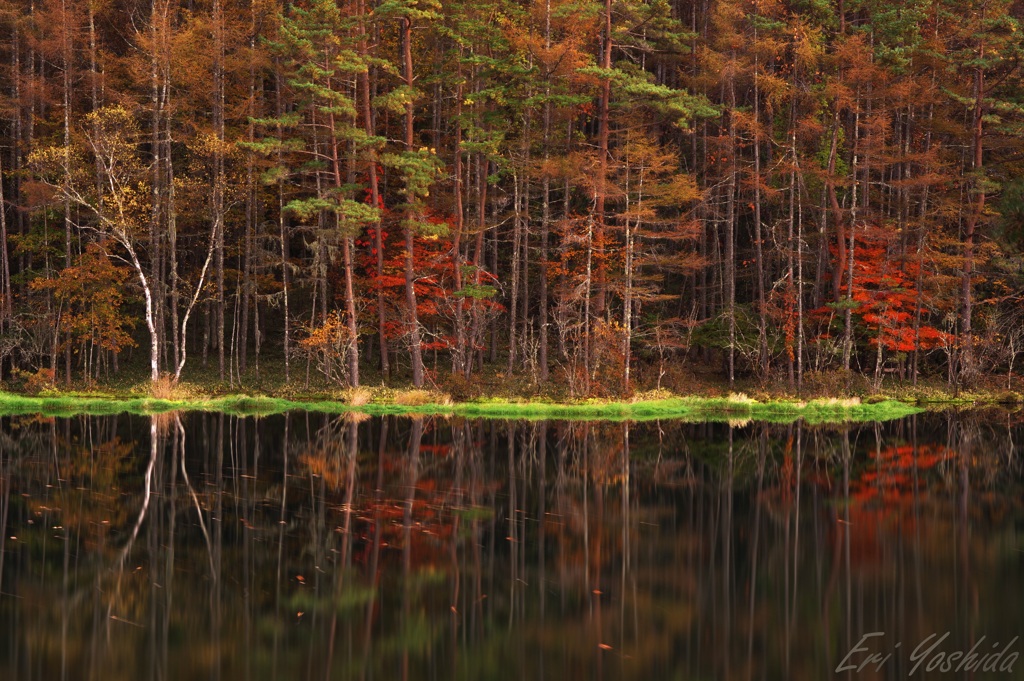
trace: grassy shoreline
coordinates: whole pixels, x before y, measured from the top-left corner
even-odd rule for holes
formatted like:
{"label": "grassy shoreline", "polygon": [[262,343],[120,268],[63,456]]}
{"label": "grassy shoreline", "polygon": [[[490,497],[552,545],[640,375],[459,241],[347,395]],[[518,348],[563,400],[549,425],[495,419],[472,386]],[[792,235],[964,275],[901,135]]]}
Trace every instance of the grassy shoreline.
{"label": "grassy shoreline", "polygon": [[440,377],[432,389],[415,389],[399,382],[391,385],[372,371],[365,373],[362,388],[343,388],[314,375],[288,382],[282,363],[268,362],[227,383],[196,363],[176,384],[168,376],[151,383],[147,367],[125,364],[119,373],[98,383],[55,383],[52,377],[22,375],[0,384],[0,415],[39,414],[58,416],[123,413],[148,414],[175,411],[215,411],[243,415],[263,415],[299,410],[338,414],[353,412],[374,415],[431,415],[509,419],[571,419],[612,421],[666,419],[737,422],[751,419],[789,423],[803,418],[808,423],[887,420],[925,411],[997,407],[1024,409],[1024,396],[1019,383],[1010,391],[1003,376],[984,375],[973,390],[954,392],[944,381],[923,379],[915,385],[894,379],[875,384],[856,374],[833,372],[808,374],[802,394],[797,395],[787,383],[743,378],[730,389],[713,370],[679,376],[655,390],[640,390],[628,398],[608,394],[592,399],[575,398],[563,382],[554,380],[539,384],[527,376],[495,370],[484,371],[470,381],[455,375]]}
{"label": "grassy shoreline", "polygon": [[442,416],[475,418],[640,421],[667,419],[702,421],[754,421],[791,422],[802,419],[810,423],[889,420],[926,411],[923,407],[896,400],[881,400],[863,403],[858,399],[818,399],[803,401],[785,399],[758,401],[742,395],[723,397],[679,396],[660,393],[652,398],[629,401],[594,401],[559,403],[534,401],[486,400],[452,403],[445,395],[426,391],[410,391],[386,394],[367,391],[351,391],[321,400],[314,397],[292,398],[239,394],[223,396],[113,396],[55,393],[37,396],[0,392],[0,415],[42,414],[48,416],[97,415],[123,413],[145,415],[176,411],[214,411],[237,415],[270,415],[292,410],[302,410],[333,414],[358,413],[372,415]]}
{"label": "grassy shoreline", "polygon": [[166,378],[154,383],[125,375],[120,381],[103,385],[41,386],[34,395],[12,384],[0,384],[0,415],[39,414],[50,416],[127,413],[143,415],[175,411],[214,411],[240,415],[266,415],[298,410],[335,414],[454,416],[471,418],[636,421],[663,419],[742,422],[747,419],[787,423],[802,420],[812,423],[888,420],[926,411],[998,407],[1017,409],[1024,407],[1024,393],[1007,390],[992,381],[974,391],[954,393],[942,384],[917,385],[889,384],[876,393],[861,385],[834,386],[812,385],[805,396],[795,396],[783,386],[737,385],[738,392],[728,392],[722,385],[695,377],[683,394],[663,389],[640,392],[630,398],[572,399],[554,383],[541,386],[523,384],[502,373],[476,382],[470,395],[465,391],[444,392],[449,386],[431,390],[371,385],[353,389],[324,385],[297,386],[267,375],[261,384],[236,389],[200,375],[176,384]]}

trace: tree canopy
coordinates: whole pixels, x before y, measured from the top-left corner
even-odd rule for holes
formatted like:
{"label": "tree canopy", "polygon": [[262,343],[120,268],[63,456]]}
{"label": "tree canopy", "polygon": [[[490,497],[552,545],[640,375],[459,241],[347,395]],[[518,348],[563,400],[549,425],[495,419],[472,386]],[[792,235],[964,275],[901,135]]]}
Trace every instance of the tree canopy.
{"label": "tree canopy", "polygon": [[470,387],[475,376],[499,372],[537,386],[554,381],[578,395],[685,386],[695,375],[730,384],[748,379],[800,389],[810,381],[932,377],[960,387],[1012,369],[1024,299],[1021,181],[1024,159],[1021,4],[1010,0],[879,2],[872,0],[532,0],[441,3],[434,0],[216,0],[103,3],[83,0],[0,4],[0,380],[44,368],[63,380],[95,381],[122,369],[119,356],[134,346],[147,347],[150,378],[187,373],[216,357],[219,380],[241,386],[258,378],[261,362],[284,364],[285,377],[356,386],[365,379]]}

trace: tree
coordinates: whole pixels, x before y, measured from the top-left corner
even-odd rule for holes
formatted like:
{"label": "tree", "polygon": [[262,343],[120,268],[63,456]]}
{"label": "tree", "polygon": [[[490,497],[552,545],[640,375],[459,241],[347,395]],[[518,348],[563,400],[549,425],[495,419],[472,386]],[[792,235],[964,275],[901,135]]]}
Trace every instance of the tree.
{"label": "tree", "polygon": [[648,329],[638,329],[635,318],[641,312],[641,305],[654,304],[668,298],[663,292],[667,277],[677,273],[687,273],[695,265],[691,254],[677,250],[680,244],[694,239],[697,234],[696,226],[684,208],[701,197],[692,177],[682,172],[674,154],[652,140],[650,134],[637,127],[627,132],[625,142],[618,151],[616,184],[622,188],[621,212],[616,215],[615,221],[622,231],[624,244],[623,279],[619,288],[622,300],[623,352],[622,386],[625,393],[631,392],[631,360],[635,335]]}
{"label": "tree", "polygon": [[990,217],[986,210],[986,199],[996,189],[987,173],[985,147],[986,127],[1000,127],[1005,124],[1005,118],[1016,112],[1016,105],[1001,98],[1006,89],[1019,83],[1019,62],[1022,51],[1019,22],[1012,12],[1012,3],[1008,0],[980,0],[966,5],[958,4],[954,7],[942,2],[939,12],[949,12],[950,25],[955,28],[952,34],[948,53],[952,68],[958,77],[951,95],[959,104],[970,103],[970,119],[967,127],[970,144],[970,165],[963,172],[964,186],[972,200],[965,205],[966,214],[963,218],[963,264],[961,278],[961,291],[959,379],[969,384],[975,371],[973,328],[973,275],[975,267],[975,244],[977,231]]}
{"label": "tree", "polygon": [[413,22],[437,20],[440,4],[435,0],[387,0],[376,8],[376,13],[383,18],[397,19],[400,25],[401,43],[402,86],[392,93],[391,98],[397,106],[400,102],[404,111],[403,152],[383,154],[380,161],[398,172],[405,184],[405,203],[401,207],[403,214],[401,225],[405,239],[405,284],[407,324],[412,365],[412,379],[414,387],[422,387],[424,378],[420,325],[417,313],[417,303],[415,289],[415,261],[414,235],[418,230],[427,228],[422,219],[422,201],[428,194],[439,167],[435,151],[424,147],[416,148],[414,131],[415,103],[419,94],[415,87],[412,39]]}
{"label": "tree", "polygon": [[[150,379],[155,382],[160,378],[160,338],[155,307],[154,282],[149,278],[140,250],[151,212],[149,177],[139,153],[141,131],[134,117],[124,107],[113,106],[103,108],[86,116],[88,149],[101,169],[105,184],[102,198],[95,193],[95,184],[83,169],[92,165],[83,165],[84,150],[76,149],[73,154],[59,147],[42,148],[33,152],[29,161],[36,173],[53,188],[58,196],[92,214],[93,222],[89,227],[114,243],[119,250],[109,250],[108,255],[124,261],[133,270],[142,290],[145,307],[144,319],[150,338]],[[174,331],[180,338],[182,352],[174,371],[175,381],[179,378],[186,361],[185,342],[190,315],[201,293],[214,251],[215,235],[211,234],[205,260],[198,275],[193,293],[186,305],[180,324]]]}
{"label": "tree", "polygon": [[108,255],[103,243],[91,242],[72,266],[63,269],[55,279],[35,279],[32,284],[35,288],[52,290],[55,298],[62,307],[60,322],[67,334],[66,347],[71,352],[75,343],[84,349],[83,375],[87,378],[97,377],[101,363],[98,351],[106,351],[117,355],[123,348],[135,345],[130,333],[132,322],[123,309],[125,298],[123,287],[131,275],[130,269],[116,264]]}
{"label": "tree", "polygon": [[275,168],[270,175],[275,179],[285,176],[298,180],[306,179],[304,194],[289,201],[281,210],[299,219],[314,235],[314,266],[317,277],[314,289],[314,311],[318,294],[322,308],[321,325],[334,327],[338,318],[326,310],[329,298],[327,270],[339,245],[343,264],[346,335],[347,380],[351,386],[359,386],[359,337],[356,305],[354,240],[366,226],[380,224],[380,207],[358,199],[364,188],[354,184],[351,169],[354,157],[346,164],[344,145],[354,149],[353,154],[372,153],[379,140],[368,135],[364,126],[357,123],[360,112],[353,78],[361,78],[368,68],[367,60],[355,50],[354,41],[345,37],[354,29],[332,0],[318,0],[306,8],[293,6],[289,15],[282,15],[276,49],[283,58],[289,84],[298,95],[297,110],[277,118],[259,121],[264,125],[273,125],[293,133],[292,137],[270,138],[257,143],[244,143],[245,147],[268,154],[289,151],[288,166]]}

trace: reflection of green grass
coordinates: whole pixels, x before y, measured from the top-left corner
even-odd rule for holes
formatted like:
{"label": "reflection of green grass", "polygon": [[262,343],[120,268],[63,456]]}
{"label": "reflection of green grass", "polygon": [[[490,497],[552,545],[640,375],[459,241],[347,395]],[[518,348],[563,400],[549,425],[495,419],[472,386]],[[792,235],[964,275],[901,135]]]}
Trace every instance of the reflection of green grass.
{"label": "reflection of green grass", "polygon": [[76,396],[34,397],[0,393],[0,414],[42,414],[52,416],[129,413],[145,415],[177,410],[190,411],[214,411],[237,415],[264,415],[299,410],[338,414],[352,412],[374,415],[433,415],[507,419],[545,419],[631,421],[674,419],[694,421],[742,421],[746,419],[785,423],[802,419],[809,423],[887,420],[922,412],[921,408],[895,401],[884,401],[872,404],[833,400],[759,402],[748,399],[681,397],[649,401],[627,402],[593,402],[562,404],[494,401],[441,404],[402,405],[391,403],[376,403],[353,405],[335,401],[295,401],[272,397],[239,395],[215,398],[168,400],[148,398],[113,399]]}
{"label": "reflection of green grass", "polygon": [[473,506],[471,507],[457,508],[453,509],[453,513],[464,520],[469,521],[487,520],[494,516],[494,511],[492,508],[480,506]]}
{"label": "reflection of green grass", "polygon": [[345,614],[364,607],[376,598],[376,590],[370,587],[356,586],[350,586],[335,594],[317,594],[312,588],[301,588],[295,591],[288,600],[288,607],[295,611],[310,612],[317,609],[330,612],[333,608],[338,614]]}

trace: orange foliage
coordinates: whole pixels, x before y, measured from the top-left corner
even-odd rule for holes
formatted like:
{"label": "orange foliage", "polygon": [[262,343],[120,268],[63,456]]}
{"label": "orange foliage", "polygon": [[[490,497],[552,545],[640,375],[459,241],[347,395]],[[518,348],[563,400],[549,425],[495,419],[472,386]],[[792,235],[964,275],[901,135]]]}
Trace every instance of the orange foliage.
{"label": "orange foliage", "polygon": [[64,305],[62,325],[68,336],[67,342],[93,342],[103,349],[115,352],[135,344],[128,332],[134,322],[122,310],[125,297],[124,286],[130,275],[129,268],[116,266],[107,255],[103,244],[89,243],[76,264],[62,270],[56,278],[35,280],[32,284],[33,289],[51,289],[56,300]]}

